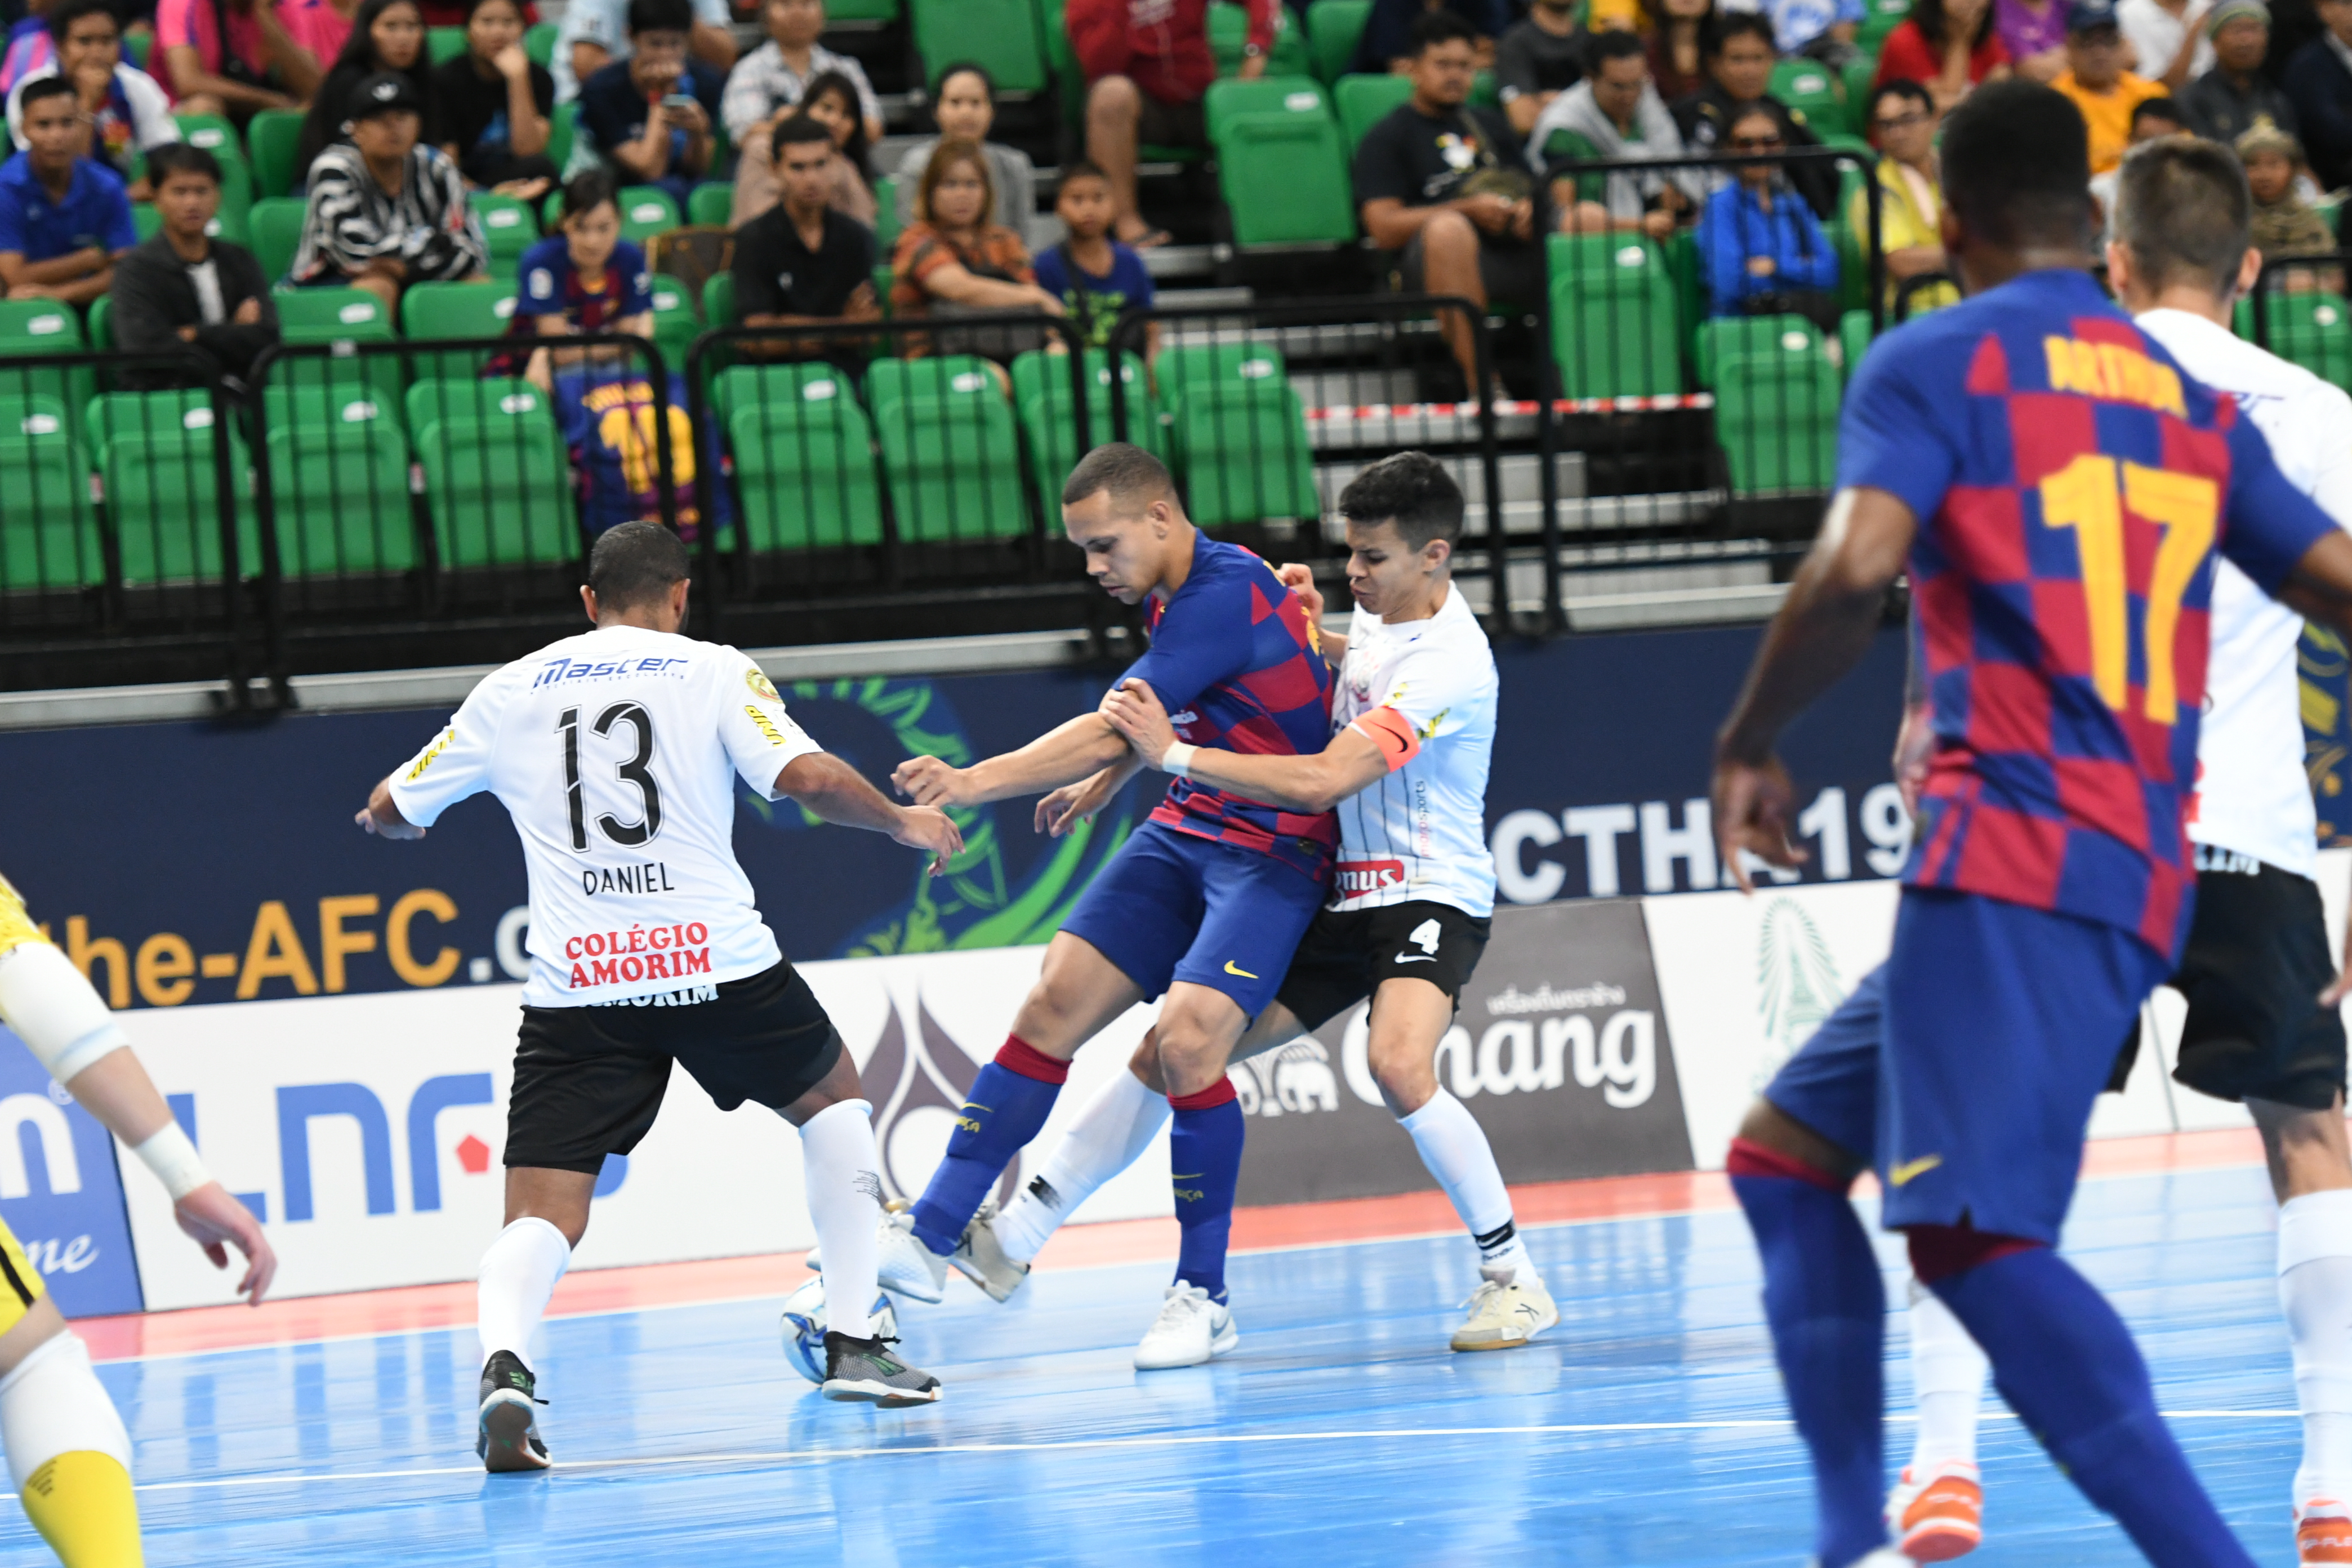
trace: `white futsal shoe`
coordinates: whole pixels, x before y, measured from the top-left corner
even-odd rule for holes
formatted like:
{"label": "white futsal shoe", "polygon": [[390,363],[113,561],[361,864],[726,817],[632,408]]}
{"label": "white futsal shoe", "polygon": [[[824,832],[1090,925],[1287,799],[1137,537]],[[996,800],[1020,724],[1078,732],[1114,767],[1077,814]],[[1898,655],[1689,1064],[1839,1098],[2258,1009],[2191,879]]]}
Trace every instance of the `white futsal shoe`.
{"label": "white futsal shoe", "polygon": [[1206,1290],[1180,1280],[1166,1289],[1162,1309],[1139,1345],[1134,1364],[1139,1370],[1159,1370],[1201,1365],[1232,1350],[1238,1342],[1238,1331],[1228,1306],[1212,1300]]}
{"label": "white futsal shoe", "polygon": [[1523,1283],[1515,1279],[1516,1270],[1481,1266],[1482,1284],[1462,1306],[1467,1309],[1467,1318],[1451,1337],[1451,1348],[1456,1352],[1499,1351],[1521,1346],[1559,1321],[1558,1308],[1538,1279]]}
{"label": "white futsal shoe", "polygon": [[999,1211],[993,1200],[983,1204],[963,1233],[951,1260],[952,1266],[1000,1303],[1007,1300],[1023,1284],[1031,1268],[1010,1258],[993,1231],[992,1223]]}
{"label": "white futsal shoe", "polygon": [[931,1251],[914,1233],[911,1211],[889,1210],[882,1215],[876,1280],[881,1289],[914,1301],[935,1304],[944,1298],[950,1260]]}

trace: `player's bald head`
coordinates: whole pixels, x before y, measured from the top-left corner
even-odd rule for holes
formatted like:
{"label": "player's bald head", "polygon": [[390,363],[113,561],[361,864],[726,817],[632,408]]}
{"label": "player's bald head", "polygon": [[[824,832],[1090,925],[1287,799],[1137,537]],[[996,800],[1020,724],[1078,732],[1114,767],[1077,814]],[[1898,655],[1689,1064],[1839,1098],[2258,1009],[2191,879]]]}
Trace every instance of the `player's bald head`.
{"label": "player's bald head", "polygon": [[2082,248],[2087,245],[2093,226],[2086,124],[2072,100],[2049,87],[2021,79],[2009,79],[1979,87],[1945,122],[1941,155],[1945,196],[1963,229],[1990,245],[2012,248],[2046,247]]}
{"label": "player's bald head", "polygon": [[633,521],[615,525],[598,537],[590,553],[588,585],[604,611],[623,612],[667,598],[673,585],[691,576],[687,549],[672,531],[653,521]]}
{"label": "player's bald head", "polygon": [[2137,283],[2155,293],[2179,283],[2202,287],[2220,298],[2233,289],[2252,242],[2252,195],[2241,162],[2228,147],[2180,134],[2145,142],[2125,157],[2118,176],[2113,237],[2126,251]]}
{"label": "player's bald head", "polygon": [[1155,500],[1174,500],[1175,489],[1171,473],[1161,461],[1140,447],[1117,441],[1095,447],[1073,468],[1060,498],[1064,508],[1076,507],[1099,494],[1108,495],[1113,517],[1129,519],[1140,516]]}

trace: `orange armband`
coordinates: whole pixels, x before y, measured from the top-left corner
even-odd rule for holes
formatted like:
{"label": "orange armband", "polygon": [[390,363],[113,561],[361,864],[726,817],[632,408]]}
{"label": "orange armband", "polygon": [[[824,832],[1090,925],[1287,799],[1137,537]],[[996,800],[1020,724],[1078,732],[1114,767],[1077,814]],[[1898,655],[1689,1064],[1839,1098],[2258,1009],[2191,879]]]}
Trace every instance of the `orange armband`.
{"label": "orange armband", "polygon": [[1422,738],[1409,719],[1395,708],[1383,706],[1362,715],[1349,725],[1350,729],[1360,731],[1380,747],[1389,772],[1392,773],[1410,763],[1421,749]]}

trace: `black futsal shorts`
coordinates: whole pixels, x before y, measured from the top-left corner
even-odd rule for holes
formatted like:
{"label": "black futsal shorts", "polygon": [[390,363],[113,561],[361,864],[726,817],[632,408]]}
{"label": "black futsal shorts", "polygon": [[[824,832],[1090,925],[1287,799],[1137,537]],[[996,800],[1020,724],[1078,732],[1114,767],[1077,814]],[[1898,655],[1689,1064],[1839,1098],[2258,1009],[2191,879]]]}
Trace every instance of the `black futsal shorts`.
{"label": "black futsal shorts", "polygon": [[811,990],[787,960],[757,975],[630,1003],[559,1008],[524,1007],[509,1105],[505,1165],[598,1173],[606,1154],[629,1154],[656,1118],[676,1060],[687,1069],[723,1111],[750,1100],[781,1111],[829,1075],[844,1049],[840,1037]]}
{"label": "black futsal shorts", "polygon": [[1418,900],[1383,907],[1343,911],[1320,910],[1297,947],[1276,998],[1309,1031],[1372,994],[1386,979],[1405,976],[1429,981],[1459,1005],[1461,994],[1489,940],[1491,919],[1471,916],[1455,907],[1433,901]]}

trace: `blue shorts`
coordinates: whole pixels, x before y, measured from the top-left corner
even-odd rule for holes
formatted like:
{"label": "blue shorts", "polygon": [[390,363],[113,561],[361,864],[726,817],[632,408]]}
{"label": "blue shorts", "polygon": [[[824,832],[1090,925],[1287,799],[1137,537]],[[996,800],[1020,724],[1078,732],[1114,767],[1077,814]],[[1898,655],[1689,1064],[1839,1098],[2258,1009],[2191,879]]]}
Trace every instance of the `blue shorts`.
{"label": "blue shorts", "polygon": [[1885,993],[1886,966],[1883,964],[1865,976],[1801,1047],[1781,1068],[1763,1092],[1765,1099],[1783,1113],[1865,1164],[1874,1164],[1878,1141],[1880,1058],[1885,1039]]}
{"label": "blue shorts", "polygon": [[2123,929],[1971,894],[1906,887],[1902,896],[1892,952],[1885,967],[1885,1037],[1874,1163],[1884,1188],[1883,1221],[1890,1229],[1922,1225],[1958,1226],[2055,1245],[2079,1173],[2086,1122],[2140,1005],[2170,970],[2166,958]]}
{"label": "blue shorts", "polygon": [[1225,993],[1253,1020],[1271,1003],[1285,976],[1295,949],[1324,900],[1324,886],[1269,857],[1146,821],[1097,876],[1060,929],[1097,948],[1151,1000],[1180,980]]}

